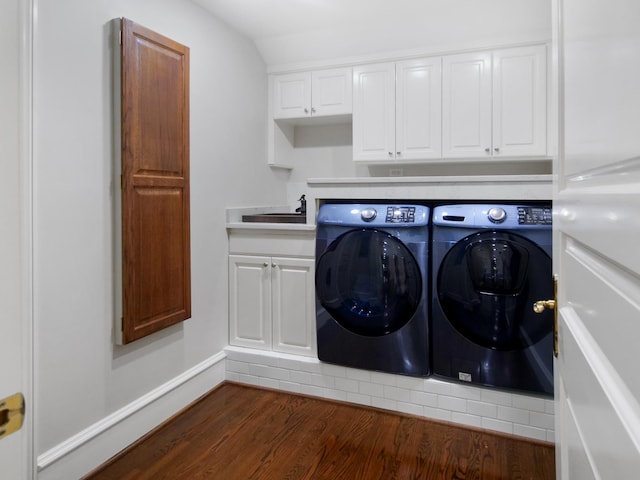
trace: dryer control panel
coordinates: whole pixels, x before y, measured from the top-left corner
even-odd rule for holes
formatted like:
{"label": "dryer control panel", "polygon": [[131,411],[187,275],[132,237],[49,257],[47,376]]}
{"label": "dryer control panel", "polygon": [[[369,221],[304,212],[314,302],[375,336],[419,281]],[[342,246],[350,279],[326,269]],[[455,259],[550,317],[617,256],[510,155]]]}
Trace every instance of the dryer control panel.
{"label": "dryer control panel", "polygon": [[436,206],[433,210],[432,225],[439,226],[466,228],[519,229],[550,229],[552,225],[552,205],[536,204],[523,205],[501,204],[458,204]]}

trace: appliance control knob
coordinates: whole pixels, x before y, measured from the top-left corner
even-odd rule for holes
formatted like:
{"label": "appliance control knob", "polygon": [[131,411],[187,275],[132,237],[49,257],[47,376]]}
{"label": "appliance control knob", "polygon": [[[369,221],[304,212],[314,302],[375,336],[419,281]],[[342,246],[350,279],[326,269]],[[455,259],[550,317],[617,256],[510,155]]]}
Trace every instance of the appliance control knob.
{"label": "appliance control knob", "polygon": [[504,209],[497,207],[493,207],[495,208],[491,208],[488,212],[488,218],[491,222],[496,223],[501,223],[506,219],[507,215],[505,210]]}
{"label": "appliance control knob", "polygon": [[366,208],[361,211],[361,217],[363,221],[368,222],[369,222],[375,219],[377,215],[377,211],[373,208]]}

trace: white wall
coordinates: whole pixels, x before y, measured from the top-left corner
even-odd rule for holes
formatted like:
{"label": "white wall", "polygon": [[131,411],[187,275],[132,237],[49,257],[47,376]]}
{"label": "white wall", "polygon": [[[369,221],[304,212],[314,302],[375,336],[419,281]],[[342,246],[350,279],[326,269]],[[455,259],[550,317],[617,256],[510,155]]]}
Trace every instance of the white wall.
{"label": "white wall", "polygon": [[[222,350],[227,343],[227,241],[223,208],[230,205],[281,204],[286,201],[283,175],[266,167],[266,80],[264,64],[253,43],[230,30],[210,14],[186,0],[61,0],[54,2],[36,0],[34,71],[34,252],[35,262],[34,281],[36,337],[36,452],[37,456]],[[114,249],[111,181],[113,154],[110,20],[124,16],[190,47],[191,81],[191,193],[192,319],[127,346],[113,345]]]}

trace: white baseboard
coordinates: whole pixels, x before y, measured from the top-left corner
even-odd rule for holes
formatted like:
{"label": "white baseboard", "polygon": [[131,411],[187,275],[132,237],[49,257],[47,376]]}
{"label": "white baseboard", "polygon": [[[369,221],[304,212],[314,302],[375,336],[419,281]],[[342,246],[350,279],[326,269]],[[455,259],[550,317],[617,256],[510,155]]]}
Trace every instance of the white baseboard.
{"label": "white baseboard", "polygon": [[79,478],[98,466],[189,404],[225,380],[225,352],[220,352],[188,370],[92,425],[37,457],[38,480],[55,480]]}

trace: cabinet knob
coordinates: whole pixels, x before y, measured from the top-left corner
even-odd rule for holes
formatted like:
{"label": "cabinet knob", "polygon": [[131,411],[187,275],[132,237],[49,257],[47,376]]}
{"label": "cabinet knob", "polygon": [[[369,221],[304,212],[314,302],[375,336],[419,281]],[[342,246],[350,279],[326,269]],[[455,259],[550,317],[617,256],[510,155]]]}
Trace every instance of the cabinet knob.
{"label": "cabinet knob", "polygon": [[268,262],[264,262],[263,265],[263,267],[268,267],[269,265],[269,263]]}
{"label": "cabinet knob", "polygon": [[500,152],[500,148],[499,147],[495,147],[494,150],[497,154],[498,153]]}
{"label": "cabinet knob", "polygon": [[309,113],[309,110],[306,108],[304,108],[304,112],[305,114]]}
{"label": "cabinet knob", "polygon": [[485,147],[485,153],[489,154],[491,150],[489,150],[491,149],[487,147],[486,149]]}
{"label": "cabinet knob", "polygon": [[397,154],[395,155],[400,156],[401,154],[401,152],[399,151],[395,153]]}
{"label": "cabinet knob", "polygon": [[270,265],[274,268],[278,267],[277,266],[277,264],[273,263]]}
{"label": "cabinet knob", "polygon": [[312,107],[311,109],[311,113],[313,114],[316,113],[316,109]]}
{"label": "cabinet knob", "polygon": [[388,152],[389,157],[393,157],[393,152]]}

